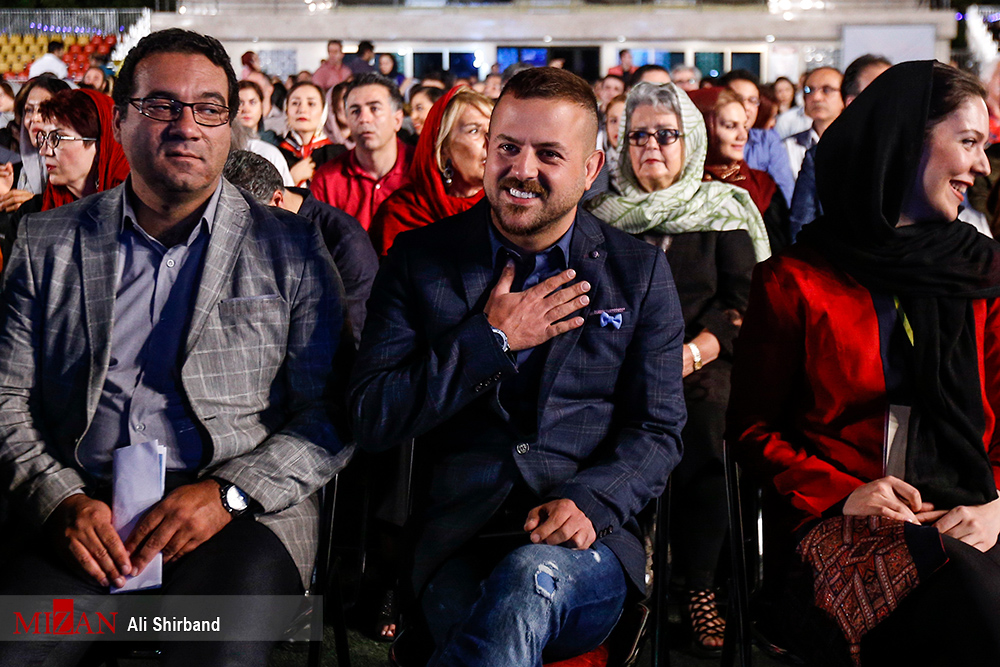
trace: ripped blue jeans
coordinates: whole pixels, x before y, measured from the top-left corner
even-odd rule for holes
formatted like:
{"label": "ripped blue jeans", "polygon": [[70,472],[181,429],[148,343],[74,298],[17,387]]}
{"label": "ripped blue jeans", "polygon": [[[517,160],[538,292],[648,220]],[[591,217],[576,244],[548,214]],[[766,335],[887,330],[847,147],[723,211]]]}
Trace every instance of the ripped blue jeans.
{"label": "ripped blue jeans", "polygon": [[607,547],[599,543],[590,550],[579,551],[557,546],[529,545],[519,547],[503,558],[486,579],[482,579],[474,562],[461,557],[450,560],[440,569],[428,584],[421,599],[422,608],[437,649],[428,667],[542,667],[544,655],[546,661],[567,659],[596,648],[610,633],[621,614],[626,596],[626,578],[619,561]]}

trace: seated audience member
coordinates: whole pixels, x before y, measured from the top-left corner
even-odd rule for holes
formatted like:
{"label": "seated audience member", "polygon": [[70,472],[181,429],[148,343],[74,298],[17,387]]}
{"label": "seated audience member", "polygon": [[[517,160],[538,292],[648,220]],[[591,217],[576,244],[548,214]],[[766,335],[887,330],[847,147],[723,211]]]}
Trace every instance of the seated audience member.
{"label": "seated audience member", "polygon": [[484,87],[483,94],[488,98],[494,101],[499,98],[503,85],[503,77],[498,73],[489,73],[484,80]]}
{"label": "seated audience member", "polygon": [[[794,241],[802,227],[818,217],[822,212],[816,189],[815,168],[815,145],[805,153],[796,182],[790,209],[790,239]],[[883,57],[870,54],[866,54],[854,60],[845,70],[841,85],[841,95],[845,108],[879,75],[891,67],[891,63]]]}
{"label": "seated audience member", "polygon": [[264,123],[265,96],[259,85],[253,81],[243,80],[239,82],[240,102],[237,120],[240,125],[250,130],[252,138],[263,140],[277,147],[281,144],[282,139],[272,131],[265,128]]}
{"label": "seated audience member", "polygon": [[62,59],[65,49],[65,44],[60,40],[54,39],[48,42],[47,53],[32,63],[29,69],[28,76],[31,79],[47,74],[52,75],[61,80],[69,78],[68,68]]}
{"label": "seated audience member", "polygon": [[845,105],[840,90],[843,76],[837,69],[830,67],[819,67],[808,74],[804,88],[804,108],[806,116],[812,120],[811,127],[787,138],[783,141],[793,174],[797,179],[806,151],[817,144],[826,128],[839,116]]}
{"label": "seated audience member", "polygon": [[355,144],[350,134],[350,130],[347,120],[344,104],[344,96],[351,81],[345,81],[333,87],[326,93],[327,119],[324,129],[329,139],[335,144],[342,145],[348,150],[354,149]]}
{"label": "seated audience member", "polygon": [[105,94],[109,93],[108,80],[104,68],[96,66],[91,66],[85,73],[80,84],[80,88],[88,88]]}
{"label": "seated audience member", "polygon": [[353,76],[352,70],[344,64],[343,42],[335,39],[327,42],[328,57],[312,75],[312,82],[321,87],[324,91],[328,91],[335,86],[349,79]]}
{"label": "seated audience member", "polygon": [[659,65],[653,64],[649,64],[640,67],[635,70],[629,83],[632,86],[644,81],[656,84],[670,83],[672,79],[670,72],[665,68]]}
{"label": "seated audience member", "polygon": [[48,173],[48,181],[42,194],[35,195],[12,213],[0,213],[0,269],[4,266],[17,235],[21,220],[25,215],[49,210],[72,202],[91,194],[109,189],[122,183],[129,174],[129,166],[121,147],[115,138],[112,123],[112,101],[110,97],[92,90],[62,90],[40,105],[38,113],[40,121],[32,125],[37,134],[36,142]]}
{"label": "seated audience member", "polygon": [[682,603],[692,639],[692,649],[700,654],[717,655],[721,649],[725,625],[715,600],[715,571],[727,529],[724,469],[722,462],[722,435],[734,341],[748,294],[751,272],[756,261],[769,256],[768,237],[757,207],[747,190],[717,180],[703,181],[710,140],[703,117],[684,91],[671,84],[640,83],[630,91],[626,104],[626,118],[618,179],[620,195],[610,193],[587,202],[588,209],[611,226],[630,233],[657,247],[667,260],[675,280],[685,325],[683,337],[683,387],[689,420],[683,430],[684,456],[672,476],[671,501],[675,520],[671,530],[673,585],[683,591]]}
{"label": "seated audience member", "polygon": [[758,129],[754,127],[758,115],[761,102],[758,80],[753,74],[745,70],[734,70],[729,72],[719,80],[719,84],[730,89],[742,97],[748,120],[749,136],[744,152],[745,159],[749,168],[767,172],[779,187],[787,210],[794,191],[795,178],[790,166],[788,154],[776,132],[770,130]]}
{"label": "seated audience member", "polygon": [[41,104],[60,91],[69,90],[70,86],[65,82],[48,75],[44,75],[27,82],[18,93],[16,100],[15,114],[21,120],[17,138],[17,150],[20,156],[19,163],[6,163],[0,166],[0,211],[7,213],[15,211],[25,202],[44,191],[47,178],[47,172],[44,162],[36,144],[38,128],[41,118],[38,112]]}
{"label": "seated audience member", "polygon": [[605,162],[598,177],[584,195],[584,201],[609,191],[617,192],[618,166],[620,151],[620,142],[624,125],[626,95],[620,95],[610,101],[605,112],[605,123],[604,130],[601,135],[605,157]]}
{"label": "seated audience member", "polygon": [[278,172],[270,162],[249,151],[238,150],[230,152],[222,175],[230,182],[248,191],[258,203],[268,206],[276,206],[301,216],[317,224],[344,285],[349,319],[356,346],[359,341],[365,317],[365,307],[378,266],[378,259],[365,232],[354,218],[335,208],[316,200],[307,188],[285,187]]}
{"label": "seated audience member", "polygon": [[[5,81],[0,81],[0,128],[5,128],[14,120],[15,94],[10,84]],[[4,145],[3,148],[10,148],[10,145]]]}
{"label": "seated audience member", "polygon": [[389,53],[383,53],[378,55],[378,70],[380,74],[395,83],[401,89],[406,77],[398,71],[398,65],[394,56]]}
{"label": "seated audience member", "polygon": [[989,132],[984,90],[976,78],[934,61],[901,63],[880,75],[823,134],[816,155],[816,174],[824,215],[803,229],[795,246],[757,267],[738,343],[726,438],[749,474],[765,487],[774,541],[765,547],[773,564],[774,613],[787,632],[786,645],[813,665],[991,665],[1000,662],[1000,545],[1000,441],[997,437],[1000,264],[998,245],[965,224],[954,224],[961,201],[955,189],[989,168],[984,152]]}
{"label": "seated audience member", "polygon": [[317,199],[342,210],[356,218],[367,231],[370,225],[372,217],[382,203],[393,192],[407,183],[413,148],[402,142],[397,136],[403,122],[403,101],[397,86],[377,73],[368,73],[357,77],[351,81],[345,94],[345,107],[352,138],[356,141],[355,148],[341,155],[318,169],[311,185],[312,192]]}
{"label": "seated audience member", "polygon": [[603,78],[597,88],[597,92],[599,108],[602,114],[605,112],[607,105],[613,98],[623,94],[626,87],[624,79],[621,76],[609,74]]}
{"label": "seated audience member", "polygon": [[679,88],[689,93],[699,89],[702,76],[700,71],[697,67],[681,64],[672,68],[669,73],[671,80]]}
{"label": "seated audience member", "polygon": [[795,85],[791,80],[786,77],[778,77],[772,85],[773,92],[778,102],[777,114],[781,114],[788,111],[795,106],[796,102],[795,98],[797,90]]}
{"label": "seated audience member", "polygon": [[[283,137],[288,130],[284,109],[284,97],[280,101],[276,99],[277,88],[265,72],[251,72],[246,79],[258,85],[262,92],[264,130],[272,132],[278,137]],[[286,90],[283,86],[282,90]]]}
{"label": "seated audience member", "polygon": [[375,214],[369,232],[376,251],[382,255],[387,253],[398,233],[417,228],[468,210],[483,198],[483,175],[490,115],[493,108],[493,102],[468,88],[456,87],[447,92],[432,108],[427,118],[426,131],[418,141],[409,173],[409,183],[398,189],[383,202]]}
{"label": "seated audience member", "polygon": [[345,152],[345,147],[333,143],[326,135],[324,129],[327,119],[327,111],[322,90],[310,82],[301,82],[294,85],[289,93],[286,103],[286,116],[289,129],[279,147],[286,161],[294,183],[300,186],[307,186],[318,168]]}
{"label": "seated audience member", "polygon": [[771,88],[766,86],[760,89],[760,104],[757,116],[752,126],[754,128],[764,130],[773,130],[777,115],[778,103]]}
{"label": "seated audience member", "polygon": [[443,96],[445,91],[435,87],[426,87],[422,86],[413,90],[410,100],[411,111],[410,116],[413,126],[415,134],[419,137],[422,133],[425,122],[430,111],[434,104]]}
{"label": "seated audience member", "polygon": [[613,66],[608,70],[608,74],[616,76],[620,78],[624,81],[628,81],[637,69],[634,63],[633,57],[630,49],[623,49],[619,51],[619,65]]}
{"label": "seated audience member", "polygon": [[346,64],[350,69],[355,77],[369,73],[376,73],[377,69],[372,63],[375,53],[374,46],[371,41],[363,40],[358,45],[356,54],[348,58]]}
{"label": "seated audience member", "polygon": [[[437,649],[430,666],[531,665],[584,653],[600,645],[618,621],[628,592],[645,592],[645,556],[634,515],[663,492],[668,475],[681,456],[679,433],[684,421],[681,381],[682,318],[663,253],[604,225],[576,205],[601,168],[596,100],[588,84],[566,70],[534,67],[509,81],[494,109],[484,183],[487,198],[463,214],[399,235],[379,271],[350,391],[357,441],[369,450],[383,450],[415,437],[420,502],[411,521],[416,537],[412,582]],[[534,159],[555,152],[560,160]]]}
{"label": "seated audience member", "polygon": [[763,219],[772,253],[777,253],[791,243],[788,237],[788,208],[772,177],[764,171],[750,168],[743,156],[748,137],[746,108],[741,97],[728,88],[713,87],[697,90],[689,96],[703,114],[708,132],[708,149],[703,180],[725,182],[747,190]]}
{"label": "seated audience member", "polygon": [[[0,594],[73,597],[78,614],[106,601],[110,584],[120,587],[162,556],[162,594],[302,596],[313,571],[319,525],[317,491],[346,463],[351,450],[343,446],[332,419],[342,368],[335,362],[343,320],[340,281],[315,227],[288,213],[260,206],[220,177],[230,144],[230,118],[236,114],[238,91],[231,58],[217,39],[171,28],[145,36],[126,56],[115,91],[114,131],[133,170],[124,185],[32,217],[21,231],[8,268],[0,330],[0,467],[4,496],[13,503],[26,544],[0,574]],[[260,599],[233,612],[228,622],[261,641],[165,641],[161,646],[165,665],[266,666],[273,632],[291,620]],[[156,440],[166,450],[165,494],[121,538],[112,523],[112,479],[145,485],[136,467],[113,467],[115,451]],[[0,643],[0,665],[76,665],[88,647],[86,641]],[[177,156],[177,136],[192,138]]]}

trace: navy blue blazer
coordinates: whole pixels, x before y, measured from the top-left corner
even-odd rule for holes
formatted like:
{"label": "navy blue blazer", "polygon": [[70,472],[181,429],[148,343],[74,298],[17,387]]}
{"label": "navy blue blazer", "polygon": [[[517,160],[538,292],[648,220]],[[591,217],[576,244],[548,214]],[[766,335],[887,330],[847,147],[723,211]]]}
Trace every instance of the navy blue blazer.
{"label": "navy blue blazer", "polygon": [[[551,340],[539,387],[537,434],[527,437],[513,427],[497,396],[500,383],[518,372],[498,343],[482,310],[496,279],[489,242],[490,209],[485,199],[469,211],[397,237],[376,278],[349,393],[355,434],[360,447],[379,452],[416,436],[416,457],[429,465],[428,489],[413,519],[419,522],[414,558],[413,584],[419,592],[434,570],[483,527],[520,479],[543,499],[571,498],[592,522],[600,540],[614,552],[637,587],[645,591],[645,557],[634,515],[664,491],[667,478],[682,456],[681,433],[686,417],[682,383],[682,343],[685,331],[680,306],[667,261],[662,251],[610,227],[578,208],[568,264],[577,271],[577,279],[591,282],[590,304],[580,312],[586,324]],[[601,311],[621,317],[620,329],[602,321]]]}

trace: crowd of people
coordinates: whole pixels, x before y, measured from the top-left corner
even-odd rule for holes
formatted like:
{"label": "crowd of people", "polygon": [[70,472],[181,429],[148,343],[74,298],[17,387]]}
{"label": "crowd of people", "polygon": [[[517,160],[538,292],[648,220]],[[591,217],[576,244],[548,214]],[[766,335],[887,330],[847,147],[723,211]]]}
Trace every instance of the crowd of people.
{"label": "crowd of people", "polygon": [[[718,598],[727,514],[724,456],[728,447],[762,490],[769,523],[765,591],[778,635],[797,655],[823,664],[978,664],[999,658],[1000,537],[1000,368],[1000,254],[992,237],[1000,218],[1000,185],[989,167],[1000,108],[1000,64],[987,82],[935,61],[894,64],[875,54],[764,84],[749,70],[708,77],[693,66],[636,65],[628,48],[604,77],[590,83],[564,68],[517,65],[475,81],[437,73],[412,81],[399,72],[395,57],[363,41],[352,58],[332,39],[321,67],[284,82],[263,72],[256,53],[243,54],[240,78],[218,40],[175,28],[150,34],[130,52],[116,77],[70,85],[59,72],[38,73],[17,91],[0,88],[12,114],[0,136],[0,475],[10,523],[25,535],[0,575],[0,595],[103,593],[162,558],[164,593],[294,595],[309,588],[318,537],[318,491],[360,451],[403,458],[413,474],[379,473],[372,505],[407,507],[379,527],[371,625],[380,639],[411,636],[404,648],[434,665],[539,665],[599,650],[631,602],[649,594],[647,504],[669,492],[671,574],[658,605],[677,602],[697,655],[719,656],[727,625]],[[166,450],[166,493],[128,533],[112,528],[115,450],[156,440]],[[166,664],[266,665],[270,641],[178,643],[165,646]],[[0,666],[48,656],[73,664],[85,643],[0,643]],[[245,622],[265,634],[267,609],[246,609]]]}

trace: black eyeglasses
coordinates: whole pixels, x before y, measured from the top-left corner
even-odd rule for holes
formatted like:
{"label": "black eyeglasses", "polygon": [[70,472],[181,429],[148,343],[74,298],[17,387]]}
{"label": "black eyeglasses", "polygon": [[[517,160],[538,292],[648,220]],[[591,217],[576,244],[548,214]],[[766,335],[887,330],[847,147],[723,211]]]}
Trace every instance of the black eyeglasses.
{"label": "black eyeglasses", "polygon": [[185,107],[191,107],[195,122],[200,125],[210,127],[222,126],[230,121],[230,108],[224,105],[203,102],[189,103],[182,102],[168,98],[149,97],[147,98],[133,98],[128,101],[143,115],[154,120],[165,122],[172,122],[180,118]]}
{"label": "black eyeglasses", "polygon": [[684,136],[681,131],[676,129],[665,128],[651,132],[643,130],[636,130],[628,133],[627,138],[631,145],[641,147],[646,145],[650,137],[654,137],[659,146],[665,146],[675,143],[680,137]]}
{"label": "black eyeglasses", "polygon": [[37,132],[35,136],[37,145],[39,149],[43,148],[46,144],[55,149],[59,147],[62,141],[97,141],[97,138],[83,137],[79,137],[60,134],[58,130],[53,130],[47,134],[41,131]]}
{"label": "black eyeglasses", "polygon": [[829,96],[835,93],[839,94],[840,90],[839,88],[827,85],[818,87],[805,86],[803,90],[804,95],[811,95],[817,92],[822,92],[825,96]]}

